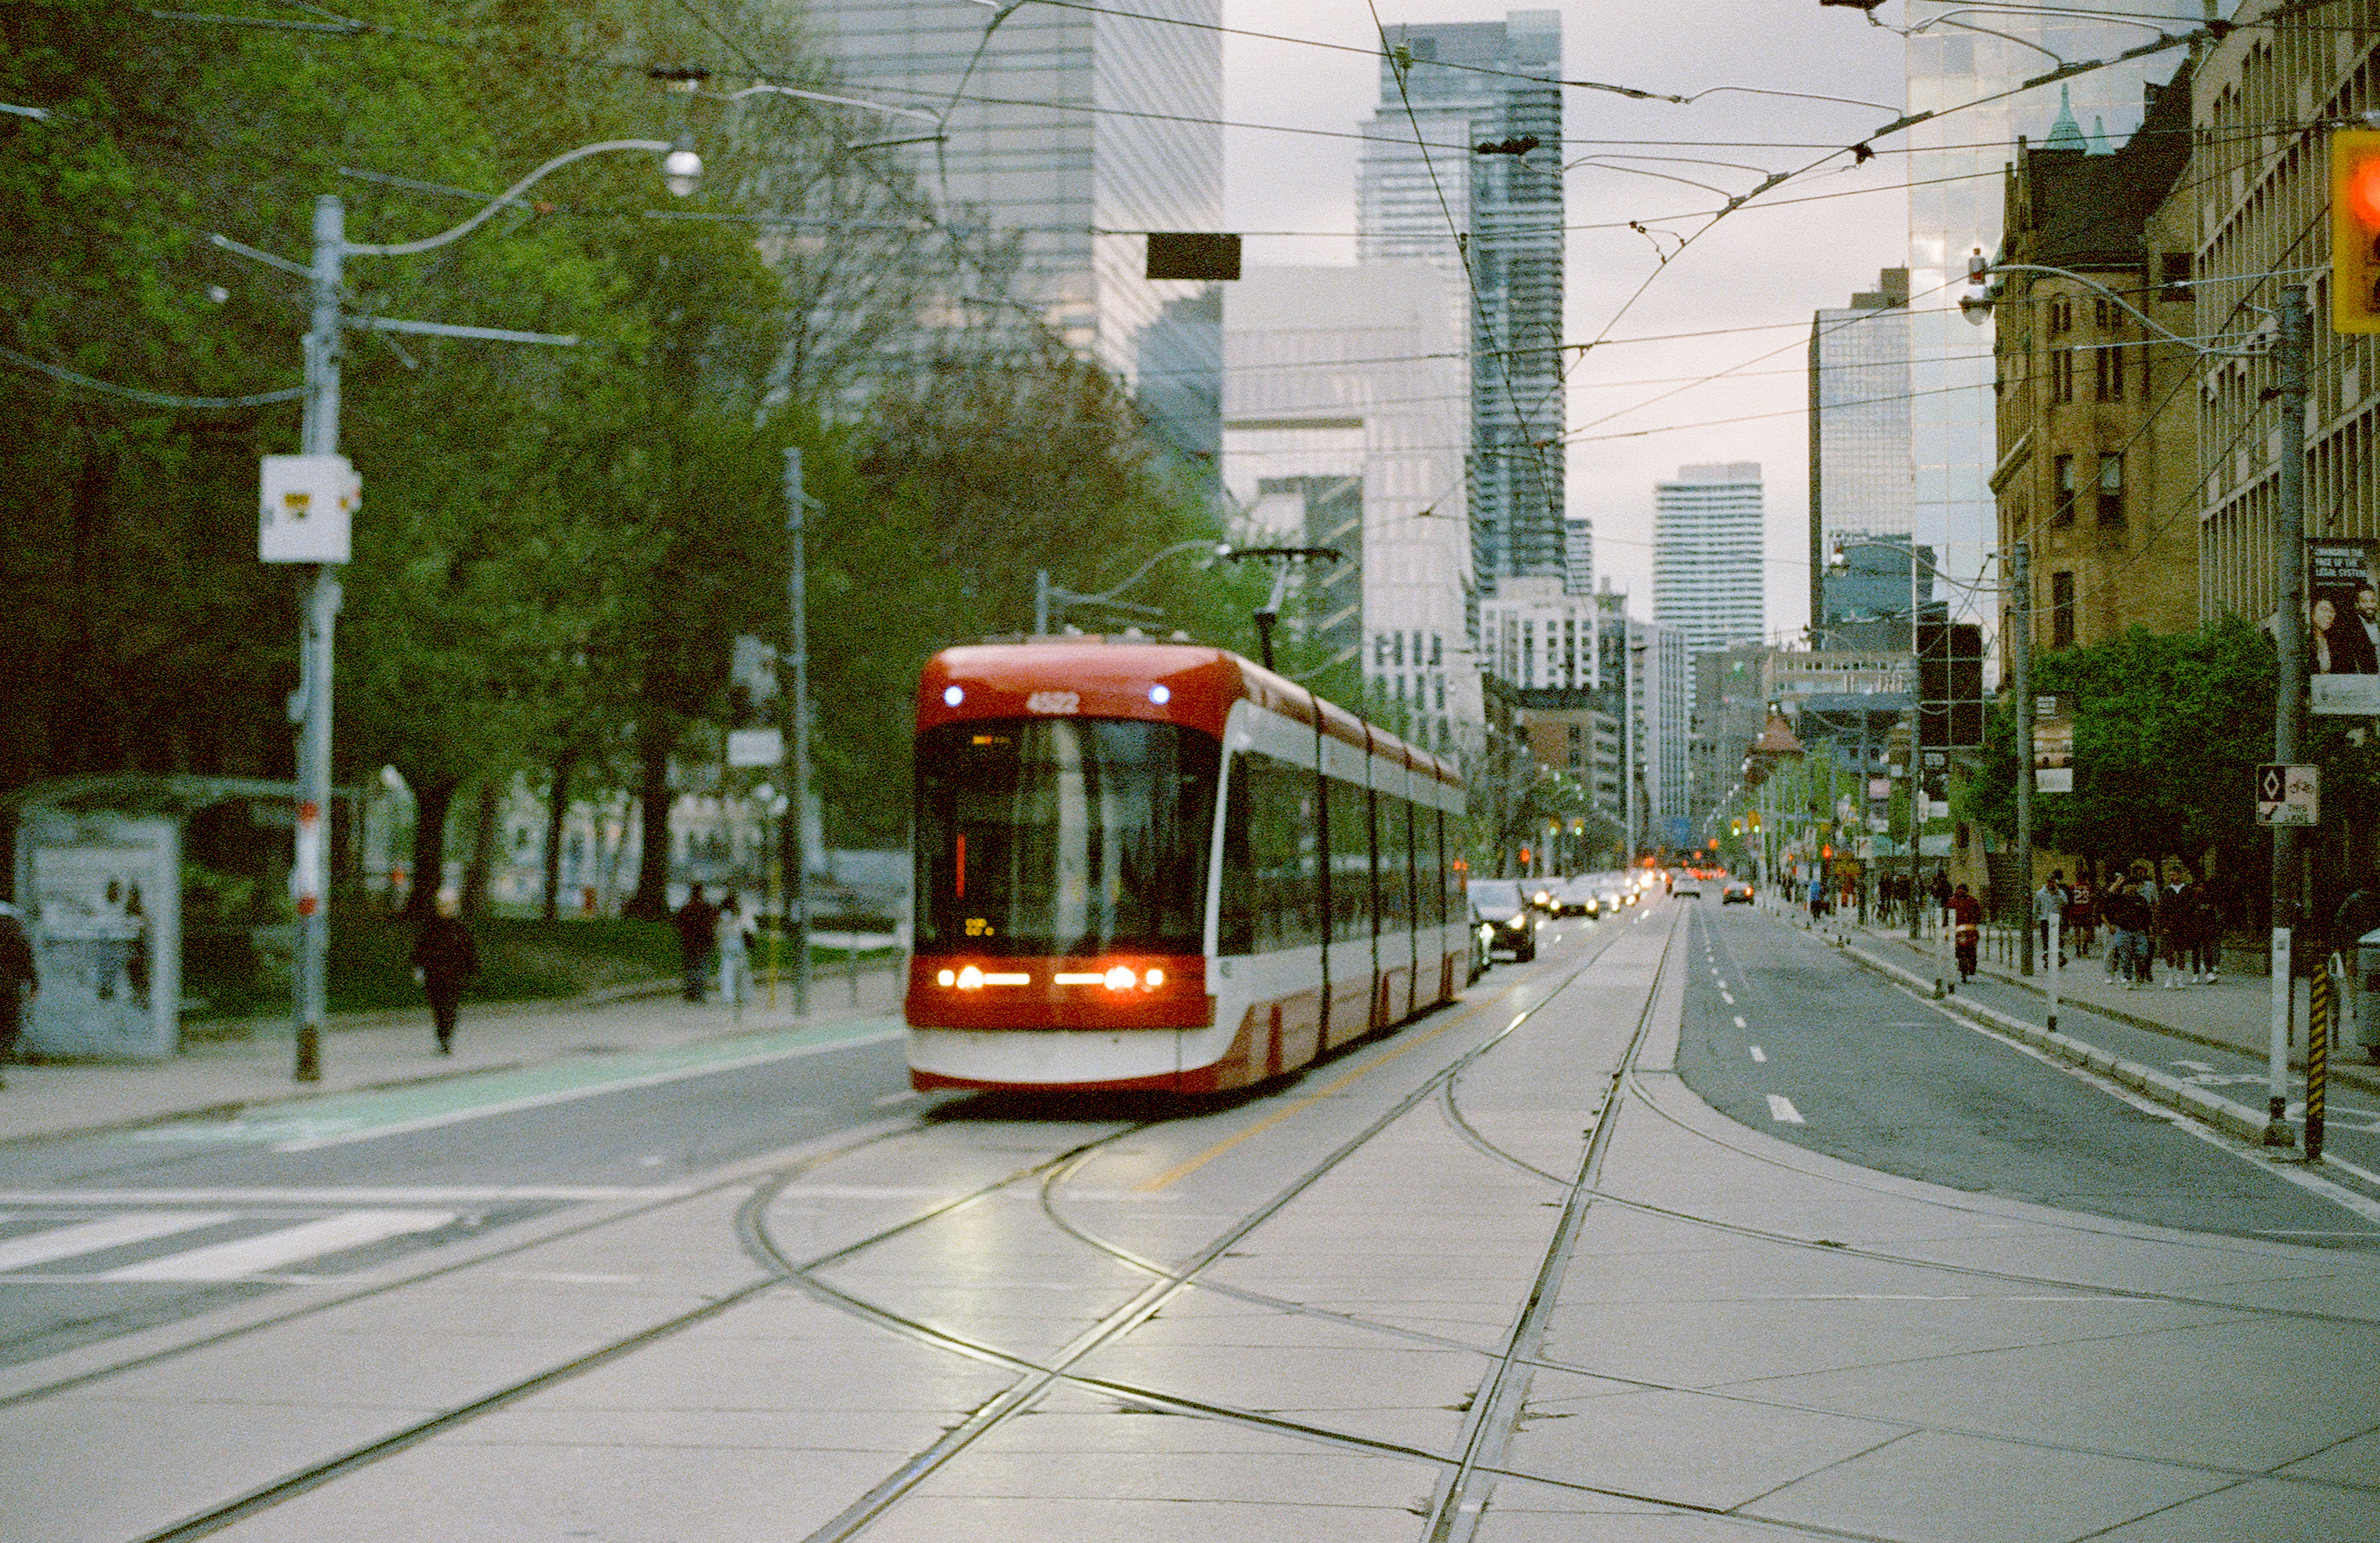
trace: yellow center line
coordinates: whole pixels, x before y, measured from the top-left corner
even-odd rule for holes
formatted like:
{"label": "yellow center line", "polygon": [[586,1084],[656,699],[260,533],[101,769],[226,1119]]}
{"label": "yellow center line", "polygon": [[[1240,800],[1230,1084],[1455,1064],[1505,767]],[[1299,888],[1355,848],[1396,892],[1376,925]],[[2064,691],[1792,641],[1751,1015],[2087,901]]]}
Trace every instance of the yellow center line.
{"label": "yellow center line", "polygon": [[1285,1106],[1166,1172],[1134,1187],[1135,1193],[1154,1193],[1162,1190],[1244,1142],[1267,1130],[1403,1054],[1425,1044],[1486,1009],[1487,1002],[1467,1007],[1438,1027],[1404,1040],[1374,1060],[1357,1067],[1312,1094]]}

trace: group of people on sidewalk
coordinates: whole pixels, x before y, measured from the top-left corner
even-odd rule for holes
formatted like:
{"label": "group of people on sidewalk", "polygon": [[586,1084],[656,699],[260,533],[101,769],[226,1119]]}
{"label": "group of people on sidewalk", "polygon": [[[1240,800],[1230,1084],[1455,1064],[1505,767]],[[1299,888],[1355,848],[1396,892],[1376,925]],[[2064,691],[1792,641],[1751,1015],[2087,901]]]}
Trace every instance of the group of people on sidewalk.
{"label": "group of people on sidewalk", "polygon": [[2221,918],[2202,879],[2159,881],[2142,864],[2129,871],[2118,873],[2099,894],[2086,882],[2067,883],[2062,871],[2055,869],[2033,896],[2032,917],[2046,954],[2052,945],[2052,921],[2058,923],[2058,966],[2067,964],[2063,945],[2070,942],[2078,957],[2087,957],[2102,921],[2109,932],[2105,968],[2107,980],[2126,990],[2153,988],[2158,958],[2167,965],[2168,990],[2212,982],[2219,977]]}

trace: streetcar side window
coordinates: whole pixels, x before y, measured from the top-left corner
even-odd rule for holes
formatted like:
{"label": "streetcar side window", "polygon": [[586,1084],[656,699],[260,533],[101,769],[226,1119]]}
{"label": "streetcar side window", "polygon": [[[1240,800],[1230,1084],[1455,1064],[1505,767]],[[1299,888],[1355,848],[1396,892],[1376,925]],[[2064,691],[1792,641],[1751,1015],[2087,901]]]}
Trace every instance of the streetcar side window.
{"label": "streetcar side window", "polygon": [[1405,799],[1391,794],[1380,793],[1374,796],[1378,821],[1378,860],[1377,868],[1380,911],[1379,930],[1384,933],[1406,930],[1410,926],[1409,840]]}
{"label": "streetcar side window", "polygon": [[1427,900],[1422,887],[1424,869],[1421,821],[1427,812],[1409,800],[1401,800],[1403,853],[1404,857],[1402,880],[1407,898],[1407,927],[1417,929],[1429,924],[1426,910]]}
{"label": "streetcar side window", "polygon": [[1370,797],[1367,787],[1325,776],[1330,855],[1331,939],[1342,942],[1371,937],[1373,928],[1373,891]]}
{"label": "streetcar side window", "polygon": [[1436,923],[1443,928],[1453,915],[1454,893],[1463,876],[1451,867],[1447,844],[1447,821],[1443,808],[1430,808],[1428,814],[1435,832],[1436,881],[1433,885]]}
{"label": "streetcar side window", "polygon": [[1225,954],[1241,954],[1312,944],[1321,941],[1321,869],[1314,775],[1261,753],[1244,753],[1232,760],[1227,791],[1223,882],[1219,946]]}

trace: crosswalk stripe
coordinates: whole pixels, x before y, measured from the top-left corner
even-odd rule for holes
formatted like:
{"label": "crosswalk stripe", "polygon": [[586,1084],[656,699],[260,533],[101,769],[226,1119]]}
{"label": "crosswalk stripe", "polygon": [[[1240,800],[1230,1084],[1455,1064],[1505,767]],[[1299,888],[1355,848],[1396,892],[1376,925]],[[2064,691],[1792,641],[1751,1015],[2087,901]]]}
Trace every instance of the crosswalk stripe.
{"label": "crosswalk stripe", "polygon": [[198,1282],[232,1280],[273,1270],[310,1257],[343,1251],[405,1233],[435,1230],[454,1221],[453,1212],[413,1210],[366,1210],[326,1218],[247,1238],[192,1249],[101,1273],[99,1280],[115,1282]]}
{"label": "crosswalk stripe", "polygon": [[0,1271],[18,1270],[223,1223],[232,1219],[227,1213],[171,1212],[138,1213],[51,1229],[32,1235],[0,1242]]}

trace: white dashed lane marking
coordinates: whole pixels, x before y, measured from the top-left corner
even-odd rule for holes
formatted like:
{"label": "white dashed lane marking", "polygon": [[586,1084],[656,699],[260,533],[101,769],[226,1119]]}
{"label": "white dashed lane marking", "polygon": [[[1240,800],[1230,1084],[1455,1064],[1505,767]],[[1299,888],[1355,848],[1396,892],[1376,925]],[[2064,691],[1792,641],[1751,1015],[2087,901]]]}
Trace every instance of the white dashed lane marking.
{"label": "white dashed lane marking", "polygon": [[1801,1124],[1805,1123],[1789,1098],[1780,1095],[1769,1094],[1766,1096],[1773,1122]]}
{"label": "white dashed lane marking", "polygon": [[1739,1029],[1748,1029],[1748,1025],[1744,1017],[1741,1015],[1735,1015],[1732,1020],[1735,1027]]}
{"label": "white dashed lane marking", "polygon": [[1748,1047],[1751,1058],[1756,1063],[1766,1063],[1767,1059],[1762,1047],[1755,1044]]}
{"label": "white dashed lane marking", "polygon": [[1720,994],[1724,1002],[1730,1006],[1735,1005],[1735,1000],[1730,992],[1722,988]]}

